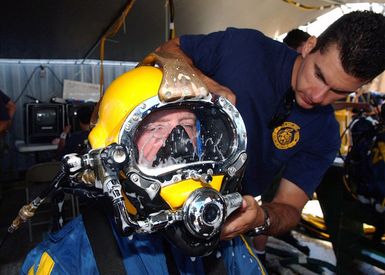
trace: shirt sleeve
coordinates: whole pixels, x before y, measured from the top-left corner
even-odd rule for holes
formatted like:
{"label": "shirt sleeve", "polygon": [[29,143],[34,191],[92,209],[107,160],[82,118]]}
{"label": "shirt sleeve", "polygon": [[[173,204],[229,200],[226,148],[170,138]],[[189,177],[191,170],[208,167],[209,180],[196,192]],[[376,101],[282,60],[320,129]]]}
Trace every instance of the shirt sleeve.
{"label": "shirt sleeve", "polygon": [[224,30],[219,32],[215,32],[207,35],[185,35],[180,37],[180,47],[185,54],[191,58],[195,66],[201,70],[205,74],[209,76],[214,74],[215,64],[217,64],[219,59],[218,52],[217,50],[225,36]]}

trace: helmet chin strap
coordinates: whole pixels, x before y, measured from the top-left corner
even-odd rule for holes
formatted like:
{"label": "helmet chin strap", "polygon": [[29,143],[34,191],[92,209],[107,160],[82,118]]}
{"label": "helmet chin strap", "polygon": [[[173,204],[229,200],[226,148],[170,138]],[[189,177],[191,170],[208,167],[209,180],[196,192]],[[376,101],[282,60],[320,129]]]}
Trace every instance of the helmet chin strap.
{"label": "helmet chin strap", "polygon": [[198,157],[193,144],[185,129],[179,125],[174,127],[164,143],[164,146],[161,147],[158,152],[152,166],[155,167],[159,165],[173,163],[187,163],[197,161]]}

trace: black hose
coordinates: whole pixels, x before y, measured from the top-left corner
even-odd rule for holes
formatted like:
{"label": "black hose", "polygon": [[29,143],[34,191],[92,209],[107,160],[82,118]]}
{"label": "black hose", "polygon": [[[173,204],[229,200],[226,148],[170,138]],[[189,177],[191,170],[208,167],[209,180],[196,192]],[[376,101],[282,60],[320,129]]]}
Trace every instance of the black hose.
{"label": "black hose", "polygon": [[0,244],[0,250],[1,248],[5,242],[6,240],[10,235],[11,234],[7,231],[4,237],[1,239]]}

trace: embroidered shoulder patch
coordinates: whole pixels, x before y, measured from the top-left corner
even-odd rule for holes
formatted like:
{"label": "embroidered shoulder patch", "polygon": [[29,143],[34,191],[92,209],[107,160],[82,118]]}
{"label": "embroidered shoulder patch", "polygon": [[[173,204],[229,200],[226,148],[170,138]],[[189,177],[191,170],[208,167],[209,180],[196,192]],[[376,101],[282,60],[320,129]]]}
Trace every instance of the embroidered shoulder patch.
{"label": "embroidered shoulder patch", "polygon": [[300,136],[299,131],[300,127],[296,124],[291,122],[284,122],[283,124],[275,128],[272,134],[272,138],[275,146],[279,149],[287,149],[291,148],[295,146],[299,140]]}

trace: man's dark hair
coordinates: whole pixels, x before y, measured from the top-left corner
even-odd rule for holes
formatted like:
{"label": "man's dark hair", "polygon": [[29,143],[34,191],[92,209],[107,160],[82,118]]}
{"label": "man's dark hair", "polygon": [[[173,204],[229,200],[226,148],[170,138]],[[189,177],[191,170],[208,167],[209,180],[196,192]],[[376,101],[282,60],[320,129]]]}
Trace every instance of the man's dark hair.
{"label": "man's dark hair", "polygon": [[310,36],[310,34],[299,29],[292,29],[292,30],[288,32],[286,36],[283,40],[283,44],[284,43],[289,47],[295,50],[303,43],[307,41]]}
{"label": "man's dark hair", "polygon": [[81,106],[77,111],[77,116],[80,122],[84,124],[89,124],[91,119],[92,111],[93,111],[91,107],[87,106]]}
{"label": "man's dark hair", "polygon": [[356,11],[344,15],[327,28],[318,38],[316,46],[313,48],[312,53],[318,50],[323,53],[327,50],[329,46],[336,44],[340,52],[340,57],[343,69],[348,74],[363,81],[370,81],[385,70],[385,17],[381,14],[368,11]]}

